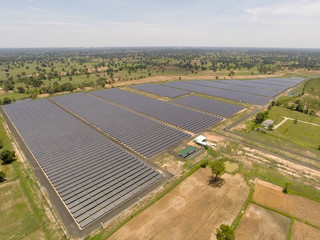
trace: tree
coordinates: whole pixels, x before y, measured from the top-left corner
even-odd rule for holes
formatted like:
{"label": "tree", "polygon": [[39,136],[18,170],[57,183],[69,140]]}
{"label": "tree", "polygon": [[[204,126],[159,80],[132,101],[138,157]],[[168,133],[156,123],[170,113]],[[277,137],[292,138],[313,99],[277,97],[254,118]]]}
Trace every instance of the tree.
{"label": "tree", "polygon": [[10,98],[6,97],[3,99],[3,104],[5,105],[6,104],[10,104],[12,101]]}
{"label": "tree", "polygon": [[24,93],[25,91],[26,90],[22,87],[17,87],[18,93]]}
{"label": "tree", "polygon": [[0,140],[0,149],[4,148],[3,147],[3,142],[4,141]]}
{"label": "tree", "polygon": [[217,229],[216,236],[217,240],[233,240],[235,239],[235,235],[234,231],[232,227],[224,224],[223,224]]}
{"label": "tree", "polygon": [[285,186],[282,192],[287,194],[289,191],[289,182],[288,184],[286,181]]}
{"label": "tree", "polygon": [[3,150],[0,155],[1,160],[5,163],[9,163],[13,161],[14,159],[15,161],[15,151]]}
{"label": "tree", "polygon": [[214,178],[216,180],[218,180],[223,173],[225,173],[225,167],[224,162],[220,161],[215,161],[210,164],[211,170],[213,175],[215,175]]}
{"label": "tree", "polygon": [[3,171],[0,171],[0,182],[1,182],[5,181],[6,175]]}

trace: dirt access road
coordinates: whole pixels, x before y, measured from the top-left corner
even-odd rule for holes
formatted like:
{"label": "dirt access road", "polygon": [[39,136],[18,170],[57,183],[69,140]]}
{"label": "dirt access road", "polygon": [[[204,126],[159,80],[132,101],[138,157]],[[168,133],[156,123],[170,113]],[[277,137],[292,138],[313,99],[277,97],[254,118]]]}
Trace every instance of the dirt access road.
{"label": "dirt access road", "polygon": [[230,225],[241,210],[243,205],[249,194],[249,188],[241,175],[232,175],[226,174],[222,177],[225,181],[223,185],[219,187],[214,187],[208,184],[211,174],[210,168],[201,169],[189,177],[168,194],[161,199],[156,203],[126,224],[111,237],[112,240],[123,239],[144,239],[159,239],[164,240],[169,239],[182,240],[191,239],[216,239],[215,234],[217,229],[222,223]]}

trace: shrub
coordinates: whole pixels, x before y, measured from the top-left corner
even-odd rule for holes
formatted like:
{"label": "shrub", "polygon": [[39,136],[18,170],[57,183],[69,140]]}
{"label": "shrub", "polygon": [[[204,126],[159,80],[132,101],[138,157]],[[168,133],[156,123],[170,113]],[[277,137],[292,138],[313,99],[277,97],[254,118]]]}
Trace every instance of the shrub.
{"label": "shrub", "polygon": [[6,175],[3,171],[0,171],[0,182],[1,182],[5,181]]}
{"label": "shrub", "polygon": [[3,150],[0,155],[1,160],[5,163],[9,163],[15,160],[15,151]]}

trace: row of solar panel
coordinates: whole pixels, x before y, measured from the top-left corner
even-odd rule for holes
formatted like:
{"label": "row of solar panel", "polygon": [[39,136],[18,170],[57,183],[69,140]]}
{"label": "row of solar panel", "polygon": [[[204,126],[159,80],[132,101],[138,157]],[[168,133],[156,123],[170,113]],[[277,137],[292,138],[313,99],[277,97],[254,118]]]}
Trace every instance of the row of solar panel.
{"label": "row of solar panel", "polygon": [[184,132],[168,126],[134,112],[128,110],[84,93],[78,93],[51,98],[56,102],[63,106],[65,108],[99,128],[110,135],[146,157],[150,157],[160,152],[178,142],[190,136]]}
{"label": "row of solar panel", "polygon": [[262,105],[266,103],[271,100],[271,98],[262,96],[248,94],[246,93],[238,92],[230,90],[213,88],[184,82],[169,82],[171,83],[166,83],[163,85],[175,88],[182,89],[207,95],[220,97],[237,101],[245,103],[253,104]]}
{"label": "row of solar panel", "polygon": [[171,124],[187,130],[193,132],[198,132],[221,121],[223,119],[208,114],[193,110],[170,103],[151,98],[145,96],[130,92],[115,88],[111,89],[94,92],[92,94],[99,97],[107,100],[121,105],[139,112],[153,117],[160,120]]}
{"label": "row of solar panel", "polygon": [[219,115],[225,117],[230,117],[240,111],[244,109],[244,107],[237,105],[223,102],[209,99],[196,96],[192,95],[190,95],[183,98],[177,99],[173,101],[172,102],[185,106],[196,109],[213,114]]}
{"label": "row of solar panel", "polygon": [[221,83],[220,81],[204,81],[199,80],[195,81],[185,81],[185,83],[187,83],[205,86],[215,88],[227,90],[231,90],[233,91],[246,93],[268,97],[273,97],[275,96],[280,92],[278,91],[264,89],[252,88],[253,87],[235,85],[229,84],[224,83],[226,82]]}
{"label": "row of solar panel", "polygon": [[172,98],[188,94],[191,92],[187,91],[181,90],[159,85],[149,84],[141,84],[143,85],[138,85],[131,88],[133,88],[142,91],[148,92],[154,94],[163,96],[167,97]]}
{"label": "row of solar panel", "polygon": [[[297,84],[305,79],[299,78],[291,78],[287,79],[279,78],[267,78],[269,79],[253,80],[248,80],[244,81],[238,80],[221,80],[209,81],[201,80],[183,81],[187,83],[199,85],[226,90],[230,90],[239,92],[268,97],[273,97],[280,93]],[[176,88],[171,88],[170,86],[149,84],[143,84],[141,85],[133,86],[132,88],[150,93],[168,97],[172,98],[177,97],[188,94],[191,92]]]}
{"label": "row of solar panel", "polygon": [[11,120],[57,192],[79,225],[84,227],[135,195],[163,177],[164,176],[125,151],[79,120],[73,117],[48,100],[42,100],[18,102],[3,107],[5,111]]}

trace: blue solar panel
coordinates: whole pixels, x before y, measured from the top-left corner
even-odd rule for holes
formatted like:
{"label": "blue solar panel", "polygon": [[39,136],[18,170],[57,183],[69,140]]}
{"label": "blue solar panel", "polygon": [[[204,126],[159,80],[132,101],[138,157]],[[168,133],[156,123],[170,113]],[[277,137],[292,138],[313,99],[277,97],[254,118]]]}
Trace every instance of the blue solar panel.
{"label": "blue solar panel", "polygon": [[184,82],[169,82],[171,83],[167,83],[163,84],[163,85],[175,88],[187,90],[203,94],[220,97],[246,103],[253,104],[262,105],[266,103],[271,100],[271,98],[243,93],[229,90],[221,89],[217,89],[199,85],[186,83]]}
{"label": "blue solar panel", "polygon": [[[123,197],[130,193],[136,194],[141,191],[147,188],[152,180],[164,176],[153,169],[107,139],[99,133],[57,106],[53,103],[46,99],[41,100],[17,102],[3,107],[6,113],[12,122],[53,186],[68,209],[70,213],[76,220],[80,227],[85,227],[93,221],[104,214],[106,209],[109,211],[115,208],[117,204],[124,201]],[[139,184],[133,189],[129,189],[135,184]]]}
{"label": "blue solar panel", "polygon": [[223,119],[210,115],[200,112],[189,109],[170,103],[151,98],[145,96],[115,88],[111,89],[94,92],[92,94],[107,100],[124,106],[133,109],[137,111],[148,115],[160,120],[193,132],[197,132],[202,130],[217,123]]}
{"label": "blue solar panel", "polygon": [[132,87],[132,88],[150,93],[151,93],[167,97],[172,98],[188,94],[191,92],[187,91],[186,91],[163,86],[159,85],[149,84],[141,84],[143,85],[139,85]]}
{"label": "blue solar panel", "polygon": [[159,122],[143,116],[137,113],[133,112],[87,94],[83,93],[58,96],[51,99],[53,100],[85,120],[96,126],[105,132],[146,157],[150,157],[179,142],[188,137],[189,135],[181,131]]}
{"label": "blue solar panel", "polygon": [[197,109],[210,113],[218,115],[225,117],[229,117],[244,109],[244,107],[237,105],[223,102],[209,99],[196,96],[192,95],[172,101],[175,103],[179,104],[196,109]]}

